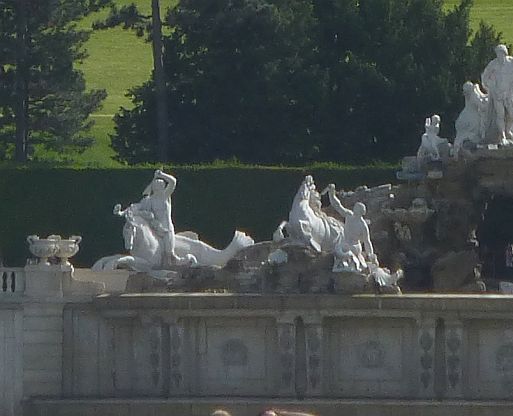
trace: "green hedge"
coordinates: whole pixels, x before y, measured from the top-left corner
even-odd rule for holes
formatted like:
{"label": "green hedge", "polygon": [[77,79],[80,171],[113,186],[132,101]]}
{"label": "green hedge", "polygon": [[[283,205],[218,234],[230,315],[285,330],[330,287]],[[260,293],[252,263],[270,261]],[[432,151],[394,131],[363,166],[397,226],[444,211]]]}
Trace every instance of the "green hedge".
{"label": "green hedge", "polygon": [[[97,259],[107,255],[124,252],[122,234],[123,220],[112,216],[112,209],[115,203],[120,203],[124,206],[140,199],[142,191],[152,178],[153,170],[146,169],[84,170],[60,169],[42,169],[30,170],[4,169],[0,172],[0,251],[3,255],[5,265],[22,265],[29,254],[25,240],[27,235],[36,234],[43,236],[58,234],[65,236],[76,234],[84,236],[80,252],[74,260],[74,265],[89,266]],[[366,167],[362,168],[315,168],[311,169],[273,168],[168,168],[178,178],[178,185],[173,197],[173,218],[177,231],[192,230],[198,233],[203,240],[220,247],[226,245],[231,239],[235,228],[245,231],[258,241],[268,240],[281,220],[286,219],[294,195],[304,175],[313,174],[319,189],[331,182],[337,183],[337,188],[351,189],[362,184],[374,185],[393,182],[395,169],[388,167]]]}

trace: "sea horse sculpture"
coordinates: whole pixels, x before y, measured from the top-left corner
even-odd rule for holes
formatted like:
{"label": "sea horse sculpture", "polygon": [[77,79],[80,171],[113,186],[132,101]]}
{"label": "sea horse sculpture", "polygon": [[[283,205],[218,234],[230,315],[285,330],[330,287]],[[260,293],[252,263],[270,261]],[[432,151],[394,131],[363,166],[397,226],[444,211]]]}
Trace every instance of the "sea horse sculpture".
{"label": "sea horse sculpture", "polygon": [[327,215],[321,209],[321,205],[320,194],[318,193],[312,176],[308,175],[304,179],[295,196],[293,202],[289,215],[289,220],[282,222],[274,234],[273,239],[278,241],[284,238],[283,229],[287,232],[289,239],[312,247],[319,252],[332,252],[336,246],[337,242],[343,235],[343,224],[336,219]]}
{"label": "sea horse sculpture", "polygon": [[190,232],[175,233],[174,226],[171,219],[171,195],[176,185],[176,179],[172,176],[156,170],[153,180],[143,193],[143,199],[123,210],[119,204],[114,207],[114,214],[126,218],[123,233],[126,248],[130,254],[105,257],[95,263],[92,270],[110,270],[118,268],[126,268],[138,271],[163,270],[168,270],[174,266],[187,265],[214,266],[223,267],[240,249],[254,244],[253,239],[242,232],[236,231],[232,242],[223,250],[219,250],[199,240],[197,234]]}

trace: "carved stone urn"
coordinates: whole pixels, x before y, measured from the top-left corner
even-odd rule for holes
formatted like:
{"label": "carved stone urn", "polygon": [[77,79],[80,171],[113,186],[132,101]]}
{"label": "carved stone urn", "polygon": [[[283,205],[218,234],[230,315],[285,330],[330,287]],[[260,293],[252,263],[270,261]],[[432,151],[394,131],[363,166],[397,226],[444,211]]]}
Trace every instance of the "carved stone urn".
{"label": "carved stone urn", "polygon": [[55,255],[60,259],[61,263],[65,265],[70,266],[69,258],[70,258],[77,254],[79,250],[79,244],[83,238],[80,236],[72,236],[67,239],[62,239],[61,236],[56,235],[48,236],[48,240],[49,239],[55,240],[57,244],[58,250]]}
{"label": "carved stone urn", "polygon": [[56,255],[58,248],[57,241],[53,239],[41,239],[36,235],[31,235],[27,237],[27,241],[29,245],[29,249],[32,254],[39,259],[39,264],[48,265],[50,264],[48,258]]}

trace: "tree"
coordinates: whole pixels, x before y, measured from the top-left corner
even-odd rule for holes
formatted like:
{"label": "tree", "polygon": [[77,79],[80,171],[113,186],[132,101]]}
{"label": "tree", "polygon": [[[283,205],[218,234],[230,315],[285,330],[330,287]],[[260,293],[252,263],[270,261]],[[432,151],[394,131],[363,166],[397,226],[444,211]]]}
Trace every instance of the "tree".
{"label": "tree", "polygon": [[158,129],[158,159],[165,162],[168,158],[168,143],[169,137],[167,101],[165,87],[165,75],[163,63],[163,52],[162,29],[162,24],[160,14],[160,5],[158,0],[152,0],[152,47],[154,66],[154,76],[156,87],[157,117]]}
{"label": "tree", "polygon": [[0,157],[13,157],[18,161],[26,161],[31,145],[40,145],[47,149],[62,152],[69,150],[83,150],[94,141],[84,133],[92,126],[87,117],[99,107],[106,94],[104,90],[94,90],[87,93],[83,74],[73,66],[86,56],[82,47],[88,38],[88,31],[77,29],[76,22],[109,3],[109,0],[0,0],[0,43],[2,50],[0,56],[0,111]]}
{"label": "tree", "polygon": [[[308,32],[313,23],[312,8],[308,0],[285,0],[270,2],[263,0],[216,1],[208,2],[185,0],[169,12],[166,21],[170,34],[164,37],[165,49],[164,61],[168,84],[167,92],[173,141],[170,145],[169,156],[175,161],[225,159],[235,157],[245,160],[253,159],[271,162],[275,159],[296,162],[316,152],[310,138],[310,122],[316,115],[315,103],[323,78],[313,60],[315,44],[310,40]],[[156,105],[152,91],[156,83],[153,79],[141,88],[134,90],[136,106],[133,112],[124,109],[118,117],[120,129],[113,139],[113,145],[123,159],[132,162],[155,159],[155,123],[147,119],[143,120],[138,117],[145,114],[154,119]]]}
{"label": "tree", "polygon": [[[485,24],[473,38],[469,26],[470,0],[463,0],[458,7],[445,12],[442,0],[218,0],[183,0],[167,15],[168,35],[164,36],[164,64],[169,111],[168,118],[173,135],[168,157],[175,162],[196,162],[235,158],[246,162],[269,163],[304,163],[313,160],[363,162],[374,160],[394,160],[416,151],[425,117],[434,113],[442,114],[443,128],[447,133],[462,107],[461,86],[466,79],[477,80],[476,68],[482,69],[493,54],[493,47],[501,38]],[[132,163],[151,161],[157,158],[155,119],[157,105],[153,92],[157,81],[155,77],[132,91],[134,108],[121,110],[116,117],[116,133],[111,140],[119,159]]]}
{"label": "tree", "polygon": [[[485,24],[473,38],[469,25],[469,17],[472,1],[464,0],[452,10],[444,11],[442,0],[328,0],[315,3],[320,35],[320,59],[330,76],[329,95],[324,113],[321,152],[321,158],[359,162],[373,160],[397,160],[406,154],[415,154],[426,117],[436,113],[442,115],[442,128],[447,137],[453,137],[453,123],[463,106],[461,87],[467,79],[478,81],[480,72],[493,55],[493,48],[501,38]],[[483,37],[483,30],[489,34]]]}
{"label": "tree", "polygon": [[163,64],[163,44],[162,31],[161,8],[159,0],[151,0],[151,15],[147,16],[141,13],[135,4],[126,5],[119,8],[115,5],[112,5],[110,13],[105,21],[94,22],[94,28],[101,29],[106,29],[121,25],[126,29],[133,29],[139,37],[148,32],[148,41],[152,43],[153,66],[153,75],[155,87],[156,117],[156,122],[157,128],[156,135],[157,139],[156,146],[155,159],[166,163],[168,156],[168,145],[170,141],[168,111],[166,88],[166,77]]}

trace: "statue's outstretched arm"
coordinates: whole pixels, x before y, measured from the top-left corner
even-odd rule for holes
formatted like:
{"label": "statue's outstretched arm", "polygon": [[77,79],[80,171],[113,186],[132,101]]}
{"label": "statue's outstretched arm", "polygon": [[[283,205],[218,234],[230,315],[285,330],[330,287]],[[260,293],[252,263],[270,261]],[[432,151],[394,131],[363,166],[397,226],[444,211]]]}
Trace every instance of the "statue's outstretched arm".
{"label": "statue's outstretched arm", "polygon": [[328,187],[328,194],[331,206],[341,215],[344,217],[353,215],[353,212],[342,205],[340,201],[336,195],[336,189],[334,184],[330,184]]}
{"label": "statue's outstretched arm", "polygon": [[175,177],[171,175],[165,173],[160,170],[156,170],[154,176],[155,179],[160,179],[164,180],[167,184],[165,192],[169,198],[174,191],[175,190],[177,181]]}

